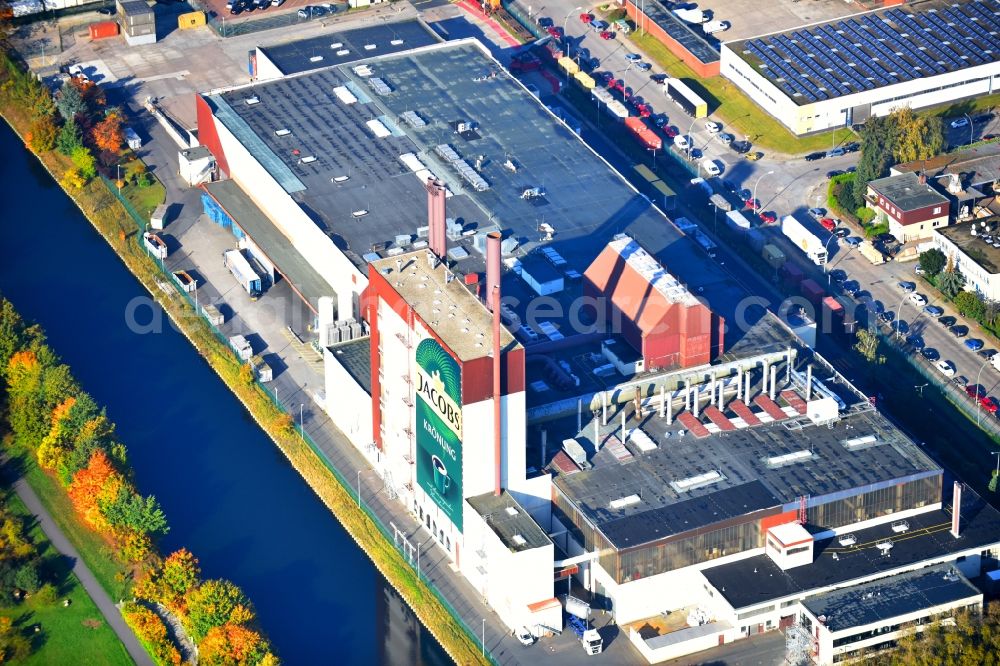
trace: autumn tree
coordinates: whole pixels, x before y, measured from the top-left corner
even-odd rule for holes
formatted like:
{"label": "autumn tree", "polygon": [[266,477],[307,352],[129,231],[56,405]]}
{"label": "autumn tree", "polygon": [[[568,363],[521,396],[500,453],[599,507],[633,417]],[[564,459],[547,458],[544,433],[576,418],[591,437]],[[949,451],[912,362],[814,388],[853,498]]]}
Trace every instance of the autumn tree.
{"label": "autumn tree", "polygon": [[14,308],[12,303],[6,299],[0,298],[0,378],[4,375],[9,362],[14,353],[24,346],[25,338],[23,320]]}
{"label": "autumn tree", "polygon": [[81,145],[72,152],[70,156],[72,161],[81,175],[85,180],[89,180],[96,175],[96,162],[91,152],[85,147]]}
{"label": "autumn tree", "polygon": [[204,582],[187,595],[188,614],[184,621],[185,627],[194,638],[200,642],[211,629],[228,623],[237,625],[249,623],[254,619],[255,614],[249,601],[240,588],[229,581],[215,579]]}
{"label": "autumn tree", "polygon": [[979,321],[983,319],[986,310],[986,306],[983,298],[979,293],[967,291],[963,291],[954,298],[955,305],[958,309],[961,315]]}
{"label": "autumn tree", "polygon": [[89,526],[98,531],[105,532],[110,525],[101,510],[101,504],[111,501],[117,496],[119,488],[124,484],[124,478],[114,468],[104,451],[99,449],[93,452],[89,465],[76,473],[67,491],[74,508]]}
{"label": "autumn tree", "polygon": [[940,152],[944,144],[944,138],[941,119],[936,116],[914,113],[910,107],[904,106],[890,113],[893,124],[893,157],[896,163],[900,163],[931,158]]}
{"label": "autumn tree", "polygon": [[117,154],[121,149],[124,142],[124,132],[120,113],[116,110],[110,110],[106,115],[104,119],[94,125],[91,136],[95,146],[101,150]]}
{"label": "autumn tree", "polygon": [[38,118],[31,123],[30,128],[26,136],[29,147],[37,153],[47,152],[55,148],[58,131],[51,115],[47,115]]}
{"label": "autumn tree", "polygon": [[232,664],[241,664],[254,665],[259,664],[268,652],[267,643],[259,633],[244,626],[229,623],[210,629],[204,638],[199,644],[199,663],[208,666],[228,666]]}
{"label": "autumn tree", "polygon": [[74,116],[65,121],[59,132],[56,141],[55,147],[63,155],[70,156],[78,148],[83,146],[82,132]]}
{"label": "autumn tree", "polygon": [[69,396],[52,410],[50,431],[39,445],[36,452],[39,464],[42,468],[53,472],[61,462],[69,447],[69,437],[65,423],[76,401],[75,397]]}
{"label": "autumn tree", "polygon": [[918,632],[911,630],[899,638],[896,649],[875,661],[882,666],[938,666],[944,664],[955,666],[978,666],[997,663],[996,657],[1000,649],[1000,605],[993,603],[983,616],[965,611],[955,614],[953,626],[943,626],[941,622],[936,622]]}
{"label": "autumn tree", "polygon": [[67,189],[80,189],[87,183],[87,179],[84,178],[79,169],[73,168],[66,171],[60,180],[60,184],[64,186]]}
{"label": "autumn tree", "polygon": [[171,610],[183,615],[187,612],[187,596],[198,584],[201,573],[197,558],[187,549],[182,548],[168,556],[157,570],[153,572],[148,582],[144,587],[144,595],[151,600],[161,603]]}
{"label": "autumn tree", "polygon": [[143,642],[150,646],[160,664],[173,664],[179,666],[182,661],[180,654],[170,639],[167,628],[163,621],[156,613],[149,609],[134,603],[125,603],[121,609],[122,615],[128,625]]}
{"label": "autumn tree", "polygon": [[76,121],[76,116],[85,114],[88,109],[86,102],[79,86],[74,84],[71,80],[64,83],[60,90],[56,100],[56,107],[59,113],[66,122],[72,121]]}
{"label": "autumn tree", "polygon": [[42,392],[42,367],[35,352],[31,350],[22,350],[13,354],[8,363],[6,374],[8,389],[7,403],[8,421],[16,441],[33,450],[49,428],[48,411],[45,407]]}
{"label": "autumn tree", "polygon": [[2,616],[0,620],[0,663],[17,663],[25,660],[31,654],[31,642],[20,632],[19,628],[14,626],[12,617]]}

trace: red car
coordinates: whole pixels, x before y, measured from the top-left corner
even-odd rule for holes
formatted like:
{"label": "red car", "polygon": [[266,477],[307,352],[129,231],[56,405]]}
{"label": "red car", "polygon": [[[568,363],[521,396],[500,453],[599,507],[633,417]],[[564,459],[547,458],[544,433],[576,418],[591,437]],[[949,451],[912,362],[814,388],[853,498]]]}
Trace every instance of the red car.
{"label": "red car", "polygon": [[582,13],[579,17],[581,22],[585,24],[589,24],[593,21],[594,15],[587,13]]}
{"label": "red car", "polygon": [[639,111],[640,117],[644,118],[648,118],[652,115],[650,110],[648,107],[644,107],[646,108],[643,108]]}
{"label": "red car", "polygon": [[609,40],[613,38],[615,34],[609,31],[605,30],[599,33],[601,38],[605,40]]}
{"label": "red car", "polygon": [[836,222],[831,218],[825,217],[820,219],[820,223],[823,228],[829,231],[833,231],[836,227]]}
{"label": "red car", "polygon": [[987,396],[980,399],[980,404],[983,408],[983,409],[989,413],[997,413],[998,409],[1000,409],[1000,402],[997,401],[997,399],[991,396]]}
{"label": "red car", "polygon": [[982,386],[978,385],[968,385],[965,389],[967,394],[971,397],[978,399],[986,398],[986,390]]}
{"label": "red car", "polygon": [[561,38],[561,28],[555,26],[551,26],[546,29],[547,33],[554,38],[558,39]]}
{"label": "red car", "polygon": [[761,206],[758,200],[753,198],[749,198],[744,202],[746,207],[751,209],[755,211],[759,210]]}
{"label": "red car", "polygon": [[776,214],[772,211],[766,211],[759,214],[764,224],[773,224],[777,222],[777,218]]}
{"label": "red car", "polygon": [[678,129],[670,125],[668,125],[662,128],[667,137],[672,138],[676,137],[679,133]]}

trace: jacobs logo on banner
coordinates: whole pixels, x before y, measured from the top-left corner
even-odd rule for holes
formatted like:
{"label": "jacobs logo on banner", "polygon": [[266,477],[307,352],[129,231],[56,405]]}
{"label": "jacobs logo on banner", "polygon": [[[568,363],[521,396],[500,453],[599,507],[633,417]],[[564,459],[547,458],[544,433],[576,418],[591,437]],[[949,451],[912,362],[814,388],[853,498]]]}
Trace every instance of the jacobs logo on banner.
{"label": "jacobs logo on banner", "polygon": [[419,485],[457,528],[462,532],[462,441],[461,370],[456,361],[433,339],[425,339],[417,345],[414,383],[417,396],[416,405],[417,481]]}

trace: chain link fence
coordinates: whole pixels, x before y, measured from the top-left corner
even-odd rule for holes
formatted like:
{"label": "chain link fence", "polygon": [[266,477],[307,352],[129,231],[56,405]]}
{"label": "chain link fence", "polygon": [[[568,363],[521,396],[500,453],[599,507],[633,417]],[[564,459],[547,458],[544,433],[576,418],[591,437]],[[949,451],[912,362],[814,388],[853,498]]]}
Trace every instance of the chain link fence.
{"label": "chain link fence", "polygon": [[[430,577],[417,567],[412,551],[408,551],[405,544],[397,540],[395,533],[370,506],[369,502],[362,497],[360,487],[355,487],[333,463],[300,423],[299,432],[303,440],[348,494],[356,500],[358,506],[371,520],[388,544],[392,544],[404,560],[409,563],[420,580],[425,583],[434,596],[458,623],[491,664],[497,663],[491,653],[487,650],[479,633],[468,625],[462,616],[444,596]],[[148,250],[143,242],[142,235],[148,228],[148,217],[140,214],[118,189],[115,183],[102,175],[101,179],[109,191],[122,205],[136,224],[139,232],[134,235],[138,247],[148,254]],[[162,262],[156,261],[163,272],[162,278],[175,289],[169,296],[180,295],[198,315],[203,315],[196,297],[182,290],[169,273],[163,267]],[[239,362],[243,362],[232,348],[227,337],[206,319],[205,323],[216,339],[227,348]],[[278,399],[275,390],[261,385],[271,402],[279,411],[291,415]]]}

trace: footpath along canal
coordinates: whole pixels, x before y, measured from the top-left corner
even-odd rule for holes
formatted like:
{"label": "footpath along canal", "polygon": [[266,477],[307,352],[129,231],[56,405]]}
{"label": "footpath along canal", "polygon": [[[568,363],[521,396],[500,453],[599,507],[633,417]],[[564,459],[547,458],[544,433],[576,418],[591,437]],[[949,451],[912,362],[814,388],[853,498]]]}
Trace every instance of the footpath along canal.
{"label": "footpath along canal", "polygon": [[[399,599],[387,598],[385,580],[184,337],[175,332],[163,314],[159,333],[136,334],[127,326],[126,311],[133,299],[149,299],[146,291],[8,127],[3,124],[0,133],[0,269],[0,290],[26,318],[43,326],[52,345],[84,386],[107,410],[129,452],[139,489],[157,496],[173,528],[161,544],[165,553],[184,545],[199,557],[205,577],[228,577],[244,589],[256,605],[261,622],[285,664],[385,664],[405,654],[407,663],[446,663],[449,659],[422,626],[415,632],[411,614],[401,613]],[[149,323],[150,308],[140,307],[142,323]]]}

